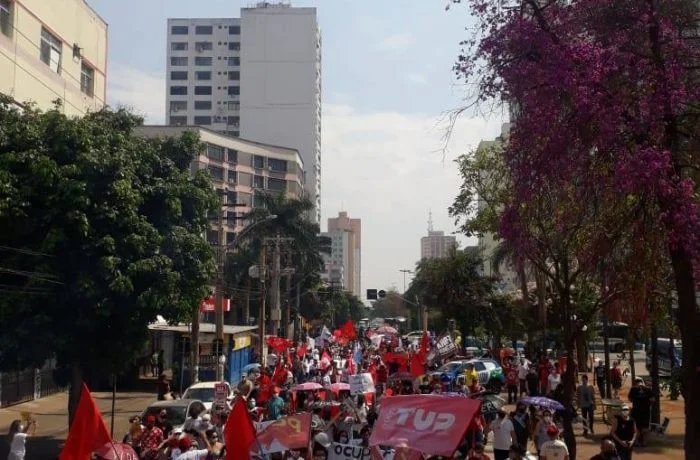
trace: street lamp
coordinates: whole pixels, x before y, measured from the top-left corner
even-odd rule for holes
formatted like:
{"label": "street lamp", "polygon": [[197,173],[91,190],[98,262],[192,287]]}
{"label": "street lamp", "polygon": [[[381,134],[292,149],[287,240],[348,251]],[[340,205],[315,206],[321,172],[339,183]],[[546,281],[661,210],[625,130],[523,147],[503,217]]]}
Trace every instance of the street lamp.
{"label": "street lamp", "polygon": [[[224,245],[220,248],[218,264],[216,290],[215,296],[216,302],[216,321],[215,325],[216,333],[216,337],[222,344],[224,340],[224,297],[223,286],[224,282],[225,258],[230,250],[234,250],[242,239],[243,236],[248,234],[253,229],[263,224],[276,219],[278,216],[274,213],[259,220],[252,222],[242,229],[236,236],[231,244]],[[224,367],[226,360],[225,355],[222,355],[217,366],[216,380],[221,382],[224,378]],[[264,279],[261,271],[261,281],[263,287],[264,285]],[[264,293],[264,286],[262,290]],[[261,335],[261,341],[263,340]]]}

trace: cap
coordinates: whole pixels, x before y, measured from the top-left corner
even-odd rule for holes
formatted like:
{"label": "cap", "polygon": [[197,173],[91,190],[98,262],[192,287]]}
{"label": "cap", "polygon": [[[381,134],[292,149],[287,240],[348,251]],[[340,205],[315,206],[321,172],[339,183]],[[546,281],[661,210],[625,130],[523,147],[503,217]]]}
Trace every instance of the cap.
{"label": "cap", "polygon": [[146,418],[146,423],[155,423],[156,421],[156,417],[153,415],[148,415]]}
{"label": "cap", "polygon": [[188,436],[184,436],[184,437],[180,439],[178,445],[181,451],[185,451],[189,450],[192,446],[192,441],[190,437]]}
{"label": "cap", "polygon": [[548,426],[546,431],[548,435],[557,435],[559,432],[559,430],[557,426],[552,424]]}

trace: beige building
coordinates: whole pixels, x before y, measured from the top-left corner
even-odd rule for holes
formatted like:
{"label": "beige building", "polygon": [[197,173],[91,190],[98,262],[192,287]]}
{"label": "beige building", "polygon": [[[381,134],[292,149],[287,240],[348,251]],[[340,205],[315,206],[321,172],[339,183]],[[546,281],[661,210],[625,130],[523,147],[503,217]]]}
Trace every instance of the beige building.
{"label": "beige building", "polygon": [[0,92],[11,97],[19,103],[33,101],[40,109],[51,109],[56,99],[62,100],[64,113],[71,115],[81,115],[89,111],[99,110],[105,105],[106,89],[108,25],[84,0],[0,0]]}
{"label": "beige building", "polygon": [[326,271],[333,271],[334,267],[343,266],[342,274],[343,288],[359,297],[361,296],[361,219],[355,219],[349,218],[347,212],[340,212],[337,218],[328,218],[328,230],[324,235],[331,238],[332,248],[330,259],[326,261]]}
{"label": "beige building", "polygon": [[427,236],[421,238],[421,259],[428,259],[443,258],[448,256],[450,251],[457,246],[456,236],[450,235],[445,235],[444,231],[437,231],[429,230]]}
{"label": "beige building", "polygon": [[[261,193],[284,193],[290,197],[299,197],[304,191],[304,164],[297,150],[264,144],[237,138],[205,128],[192,126],[144,126],[136,130],[146,137],[162,137],[177,136],[186,131],[197,132],[206,147],[191,164],[193,171],[207,169],[224,204],[222,225],[215,224],[207,234],[207,240],[215,245],[232,243],[235,235],[245,224],[241,217],[260,204]],[[239,205],[232,208],[232,204]]]}

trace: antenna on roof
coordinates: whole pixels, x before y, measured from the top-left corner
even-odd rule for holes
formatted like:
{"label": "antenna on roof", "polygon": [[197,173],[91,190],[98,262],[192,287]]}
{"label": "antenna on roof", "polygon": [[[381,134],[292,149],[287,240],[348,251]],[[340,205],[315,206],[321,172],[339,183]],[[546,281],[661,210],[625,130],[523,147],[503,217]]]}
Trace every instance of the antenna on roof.
{"label": "antenna on roof", "polygon": [[433,223],[432,214],[432,210],[429,210],[428,228],[428,231],[431,232],[433,231]]}

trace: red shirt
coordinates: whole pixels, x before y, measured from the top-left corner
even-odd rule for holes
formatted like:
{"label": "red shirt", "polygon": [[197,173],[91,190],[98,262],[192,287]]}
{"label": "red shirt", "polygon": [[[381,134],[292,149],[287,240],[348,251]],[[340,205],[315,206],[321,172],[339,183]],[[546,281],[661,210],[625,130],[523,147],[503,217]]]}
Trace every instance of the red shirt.
{"label": "red shirt", "polygon": [[164,436],[162,430],[154,426],[153,428],[144,432],[141,439],[140,443],[142,450],[149,449],[155,449],[164,441]]}
{"label": "red shirt", "polygon": [[517,385],[518,381],[518,373],[517,369],[512,366],[509,366],[506,370],[506,381],[507,385]]}

